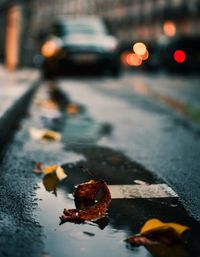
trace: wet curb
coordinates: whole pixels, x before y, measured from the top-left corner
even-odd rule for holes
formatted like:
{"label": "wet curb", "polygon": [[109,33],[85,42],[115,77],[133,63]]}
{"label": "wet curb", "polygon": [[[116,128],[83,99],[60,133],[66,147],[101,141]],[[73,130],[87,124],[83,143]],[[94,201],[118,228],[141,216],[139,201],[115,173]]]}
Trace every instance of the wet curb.
{"label": "wet curb", "polygon": [[27,88],[20,96],[15,99],[14,100],[10,106],[6,109],[2,115],[0,115],[0,147],[1,145],[0,152],[0,159],[1,159],[5,151],[5,149],[10,139],[14,134],[16,129],[18,128],[20,120],[24,117],[27,112],[29,106],[31,102],[31,100],[35,92],[39,86],[40,84],[41,79],[39,75],[37,76],[36,76],[28,82]]}

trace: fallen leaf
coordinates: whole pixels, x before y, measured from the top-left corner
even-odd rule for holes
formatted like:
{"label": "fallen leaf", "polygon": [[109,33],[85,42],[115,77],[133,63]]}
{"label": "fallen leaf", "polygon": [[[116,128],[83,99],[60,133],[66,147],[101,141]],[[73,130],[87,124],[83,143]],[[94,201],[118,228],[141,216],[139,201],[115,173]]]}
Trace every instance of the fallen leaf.
{"label": "fallen leaf", "polygon": [[38,162],[36,166],[38,167],[32,171],[37,174],[45,173],[43,174],[47,175],[55,172],[56,175],[59,180],[62,180],[67,177],[67,175],[64,171],[64,169],[60,166],[55,164],[55,165],[48,166],[44,168],[43,167],[42,163],[40,162]]}
{"label": "fallen leaf", "polygon": [[42,167],[42,163],[40,162],[39,161],[36,165],[37,168],[33,170],[33,173],[38,174],[42,174],[43,172]]}
{"label": "fallen leaf", "polygon": [[33,128],[29,128],[29,133],[32,138],[36,140],[48,140],[57,141],[61,140],[61,134],[55,131],[50,130],[45,128],[46,129],[39,129]]}
{"label": "fallen leaf", "polygon": [[146,245],[163,244],[169,246],[179,243],[183,242],[182,236],[183,232],[184,232],[190,228],[188,227],[174,223],[164,223],[161,221],[157,219],[149,219],[144,225],[141,229],[139,234],[133,236],[127,239],[127,242],[134,245],[143,245],[148,246]]}
{"label": "fallen leaf", "polygon": [[56,195],[56,190],[59,183],[59,182],[67,177],[67,174],[65,173],[63,168],[58,165],[52,165],[42,169],[42,170],[45,175],[43,178],[43,182],[44,186],[47,191],[52,192]]}
{"label": "fallen leaf", "polygon": [[[106,216],[106,212],[109,205],[111,201],[111,197],[110,192],[107,185],[105,181],[90,180],[88,182],[78,185],[74,193],[74,197],[76,208],[77,209],[64,209],[63,214],[64,212],[64,215],[60,217],[62,223],[63,222],[70,221],[70,222],[79,223],[83,222],[86,220],[96,220],[101,219],[101,218]],[[98,202],[96,202],[96,199],[97,195],[100,191],[102,189],[102,193]]]}
{"label": "fallen leaf", "polygon": [[175,223],[164,223],[161,221],[157,219],[150,219],[145,223],[140,232],[142,233],[146,233],[151,232],[154,230],[162,229],[164,230],[170,228],[174,229],[179,235],[183,233],[184,231],[189,229],[188,227]]}
{"label": "fallen leaf", "polygon": [[42,170],[44,171],[43,172],[46,174],[52,173],[52,172],[56,171],[56,170],[58,167],[58,165],[50,165],[52,166],[48,166]]}
{"label": "fallen leaf", "polygon": [[79,113],[80,109],[78,105],[71,103],[72,104],[68,104],[66,108],[66,112],[69,114],[75,114]]}
{"label": "fallen leaf", "polygon": [[58,166],[56,170],[56,174],[59,180],[62,180],[66,178],[67,176],[67,175],[64,171],[64,169],[59,166]]}

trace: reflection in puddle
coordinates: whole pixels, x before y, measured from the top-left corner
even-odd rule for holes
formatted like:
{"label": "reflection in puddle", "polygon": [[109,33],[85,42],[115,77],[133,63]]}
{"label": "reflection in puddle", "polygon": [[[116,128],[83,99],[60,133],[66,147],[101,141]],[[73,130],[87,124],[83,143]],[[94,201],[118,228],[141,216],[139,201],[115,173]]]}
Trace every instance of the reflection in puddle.
{"label": "reflection in puddle", "polygon": [[57,196],[57,192],[56,191],[59,181],[59,180],[56,174],[54,173],[52,174],[48,174],[43,177],[43,184],[45,188],[48,192],[51,192]]}

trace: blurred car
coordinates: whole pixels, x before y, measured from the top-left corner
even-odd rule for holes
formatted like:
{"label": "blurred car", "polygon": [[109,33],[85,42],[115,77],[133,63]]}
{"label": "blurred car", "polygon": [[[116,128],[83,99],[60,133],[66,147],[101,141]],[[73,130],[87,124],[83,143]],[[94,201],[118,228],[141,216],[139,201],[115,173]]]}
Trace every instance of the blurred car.
{"label": "blurred car", "polygon": [[90,16],[73,16],[54,22],[50,29],[50,33],[41,46],[41,53],[44,59],[43,68],[43,73],[45,77],[50,77],[65,74],[71,70],[80,71],[86,71],[90,70],[99,71],[109,71],[114,75],[119,75],[121,70],[119,47],[119,43],[116,37],[110,34],[109,30],[104,20],[98,17]]}
{"label": "blurred car", "polygon": [[199,73],[200,71],[200,37],[194,36],[181,36],[177,37],[169,38],[164,39],[159,42],[158,53],[158,57],[160,61],[160,65],[166,70],[173,73]]}

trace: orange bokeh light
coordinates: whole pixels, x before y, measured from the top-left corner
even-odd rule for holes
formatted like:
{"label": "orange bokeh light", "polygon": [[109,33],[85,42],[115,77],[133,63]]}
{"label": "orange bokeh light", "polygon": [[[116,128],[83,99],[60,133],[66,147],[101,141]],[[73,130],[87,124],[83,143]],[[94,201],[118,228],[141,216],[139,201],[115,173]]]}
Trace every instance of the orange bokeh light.
{"label": "orange bokeh light", "polygon": [[146,45],[145,44],[141,42],[138,42],[133,45],[133,50],[135,53],[136,54],[140,56],[145,55],[145,54],[147,50]]}
{"label": "orange bokeh light", "polygon": [[143,61],[148,59],[149,57],[149,53],[147,49],[145,53],[146,54],[140,55],[140,56]]}
{"label": "orange bokeh light", "polygon": [[142,64],[142,60],[137,54],[133,53],[129,53],[126,57],[126,63],[130,66],[140,66]]}
{"label": "orange bokeh light", "polygon": [[41,51],[42,55],[45,57],[52,57],[57,51],[57,46],[56,42],[52,41],[48,41],[42,46]]}
{"label": "orange bokeh light", "polygon": [[174,22],[170,21],[165,21],[163,25],[163,31],[165,35],[169,37],[173,37],[176,33],[176,26]]}

